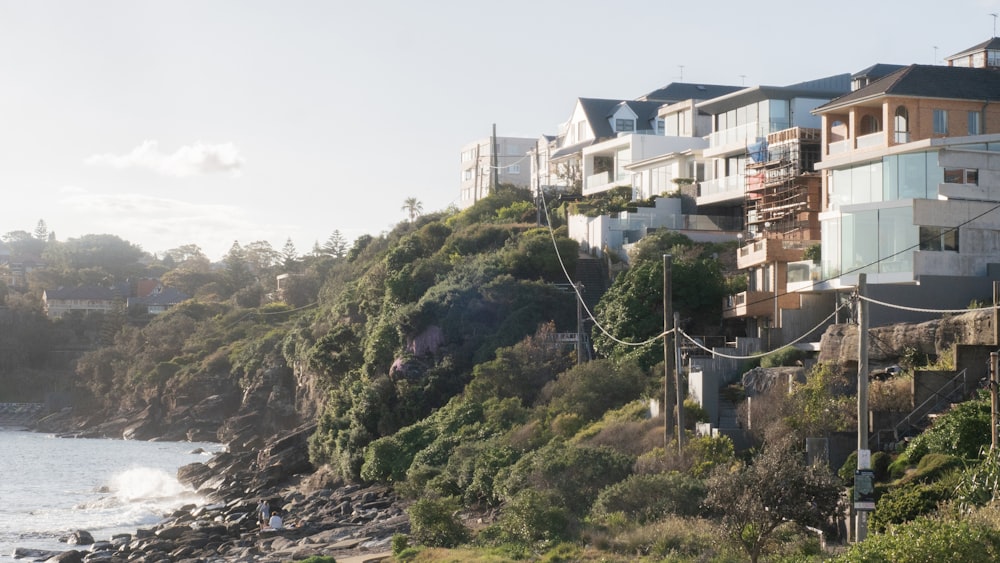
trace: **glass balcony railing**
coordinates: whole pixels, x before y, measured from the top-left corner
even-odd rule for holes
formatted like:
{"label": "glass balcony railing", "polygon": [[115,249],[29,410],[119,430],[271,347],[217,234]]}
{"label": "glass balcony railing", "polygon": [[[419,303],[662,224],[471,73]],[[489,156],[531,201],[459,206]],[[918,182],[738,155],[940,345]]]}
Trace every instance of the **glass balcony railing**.
{"label": "glass balcony railing", "polygon": [[699,197],[717,196],[727,194],[742,194],[744,191],[744,184],[745,178],[743,174],[710,180],[700,182]]}
{"label": "glass balcony railing", "polygon": [[720,148],[735,145],[744,146],[749,142],[755,141],[757,137],[761,136],[758,129],[758,122],[753,122],[713,133],[709,136],[710,148]]}

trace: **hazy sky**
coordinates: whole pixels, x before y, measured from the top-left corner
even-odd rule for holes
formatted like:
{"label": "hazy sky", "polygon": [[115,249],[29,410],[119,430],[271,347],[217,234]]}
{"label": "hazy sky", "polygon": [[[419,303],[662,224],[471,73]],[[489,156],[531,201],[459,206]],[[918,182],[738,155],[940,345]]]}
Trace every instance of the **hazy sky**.
{"label": "hazy sky", "polygon": [[374,1],[236,0],[0,0],[0,233],[33,229],[41,218],[60,241],[88,234],[114,234],[156,253],[186,244],[197,244],[214,260],[234,244],[267,240],[279,251],[290,237],[301,254],[339,229],[347,238],[384,232],[406,217],[400,206],[407,197],[418,197],[426,211],[442,210],[458,200],[460,147],[488,134],[494,122],[499,136],[551,135],[570,116],[576,97],[634,98],[674,81],[779,86],[840,73],[852,73],[876,63],[929,64],[994,36],[1000,0],[845,0],[830,2],[771,0],[767,2],[631,0]]}

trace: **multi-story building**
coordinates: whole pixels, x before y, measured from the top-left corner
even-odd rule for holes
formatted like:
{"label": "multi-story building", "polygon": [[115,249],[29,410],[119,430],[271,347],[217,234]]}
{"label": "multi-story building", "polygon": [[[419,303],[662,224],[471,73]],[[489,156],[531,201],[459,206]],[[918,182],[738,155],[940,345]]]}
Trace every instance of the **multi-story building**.
{"label": "multi-story building", "polygon": [[509,137],[487,137],[464,145],[460,154],[460,170],[461,178],[459,207],[464,209],[489,195],[498,184],[509,184],[527,188],[531,183],[531,165],[527,153],[535,147],[536,140],[531,138]]}
{"label": "multi-story building", "polygon": [[[932,303],[936,309],[964,309],[972,299],[990,300],[992,280],[1000,279],[1000,103],[1000,73],[985,66],[998,62],[993,40],[949,58],[950,66],[908,65],[859,89],[816,108],[813,113],[822,119],[821,162],[816,166],[822,175],[825,211],[821,214],[822,254],[819,281],[806,284],[808,290],[847,291],[857,285],[859,273],[865,272],[870,296],[921,307]],[[923,320],[927,314],[883,307],[870,308],[871,323]]]}
{"label": "multi-story building", "polygon": [[706,179],[700,182],[696,200],[699,213],[726,219],[739,224],[737,238],[741,242],[736,263],[747,275],[747,290],[729,297],[724,306],[724,318],[745,320],[747,335],[761,337],[767,347],[782,344],[780,333],[782,311],[802,309],[800,296],[787,294],[789,263],[801,260],[806,248],[820,239],[818,215],[821,210],[820,178],[812,169],[819,156],[820,120],[809,112],[814,108],[850,90],[851,76],[844,74],[784,87],[762,86],[752,87],[698,104],[697,109],[711,116],[712,132],[709,136],[709,145],[702,153]]}

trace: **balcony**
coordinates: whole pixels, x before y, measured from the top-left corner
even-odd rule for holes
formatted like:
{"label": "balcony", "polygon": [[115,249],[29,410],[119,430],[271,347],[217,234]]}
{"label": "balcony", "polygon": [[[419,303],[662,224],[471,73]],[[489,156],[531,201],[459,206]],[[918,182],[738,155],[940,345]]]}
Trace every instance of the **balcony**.
{"label": "balcony", "polygon": [[792,241],[769,238],[765,238],[752,241],[738,249],[737,260],[737,266],[740,270],[769,263],[778,262],[787,263],[801,260],[806,246],[802,241]]}
{"label": "balcony", "polygon": [[857,149],[859,150],[873,148],[884,147],[886,143],[885,142],[886,137],[883,131],[877,132],[857,137]]}
{"label": "balcony", "polygon": [[760,136],[759,125],[757,121],[715,132],[709,135],[709,148],[705,149],[705,157],[713,156],[737,149],[741,150],[745,150],[748,142],[754,142]]}
{"label": "balcony", "polygon": [[700,182],[697,203],[699,205],[715,203],[732,200],[743,199],[745,188],[745,176],[741,174],[710,180]]}
{"label": "balcony", "polygon": [[845,140],[841,141],[831,142],[828,145],[828,149],[827,151],[828,155],[832,155],[843,154],[847,153],[851,148],[851,144],[850,140]]}
{"label": "balcony", "polygon": [[770,318],[774,313],[774,302],[775,296],[773,292],[751,291],[745,291],[732,295],[728,296],[724,304],[723,313],[723,318],[758,317],[766,317]]}
{"label": "balcony", "polygon": [[590,195],[607,191],[618,186],[631,186],[631,177],[613,178],[610,170],[587,176],[584,181],[583,191],[583,195]]}

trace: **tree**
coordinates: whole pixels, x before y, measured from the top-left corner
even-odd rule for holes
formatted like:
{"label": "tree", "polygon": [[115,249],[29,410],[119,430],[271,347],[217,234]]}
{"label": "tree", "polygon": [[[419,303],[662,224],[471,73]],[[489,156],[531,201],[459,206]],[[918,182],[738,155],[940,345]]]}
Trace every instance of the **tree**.
{"label": "tree", "polygon": [[406,211],[410,222],[412,223],[415,219],[421,215],[423,210],[421,201],[414,197],[407,197],[401,209],[401,210]]}
{"label": "tree", "polygon": [[224,259],[226,266],[226,276],[230,291],[234,293],[250,284],[253,280],[253,275],[250,270],[248,265],[246,253],[238,241],[234,242]]}
{"label": "tree", "polygon": [[345,238],[339,230],[334,230],[333,232],[322,247],[322,253],[339,259],[346,256],[348,244]]}
{"label": "tree", "polygon": [[39,240],[46,241],[49,239],[49,232],[45,221],[40,219],[37,224],[34,233],[34,238]]}
{"label": "tree", "polygon": [[821,527],[836,513],[840,490],[837,478],[824,464],[805,465],[803,453],[795,446],[796,442],[786,434],[776,432],[749,466],[733,473],[727,468],[718,468],[707,483],[709,490],[705,505],[718,513],[724,528],[734,542],[742,548],[754,563],[766,552],[773,534],[782,523],[789,522],[803,526]]}
{"label": "tree", "polygon": [[298,258],[298,255],[294,243],[290,237],[286,240],[281,253],[283,267],[289,270],[294,269]]}
{"label": "tree", "polygon": [[268,270],[280,261],[281,256],[271,245],[268,241],[261,240],[250,243],[244,247],[247,263],[252,272],[258,275]]}

